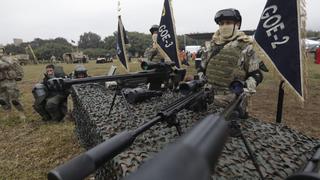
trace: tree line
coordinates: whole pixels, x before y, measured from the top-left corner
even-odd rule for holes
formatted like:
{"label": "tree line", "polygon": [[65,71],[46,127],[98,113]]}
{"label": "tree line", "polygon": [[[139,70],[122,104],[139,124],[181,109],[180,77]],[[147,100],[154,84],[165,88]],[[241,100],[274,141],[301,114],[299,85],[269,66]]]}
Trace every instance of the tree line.
{"label": "tree line", "polygon": [[[5,46],[6,53],[10,53],[13,55],[19,54],[23,54],[27,53],[32,57],[31,51],[27,48],[30,44],[35,54],[38,59],[50,59],[51,56],[54,56],[59,59],[62,59],[62,55],[69,52],[82,51],[91,58],[96,58],[99,56],[106,55],[115,56],[116,42],[116,32],[112,35],[108,36],[103,39],[98,34],[91,32],[86,32],[79,36],[78,47],[69,42],[64,38],[60,37],[53,39],[44,39],[36,38],[32,41],[23,43],[17,47],[13,44],[9,44]],[[152,42],[150,34],[141,33],[137,32],[126,32],[129,40],[130,45],[127,49],[129,56],[138,57],[143,56],[145,49],[149,47]],[[204,41],[200,41],[192,39],[187,36],[179,35],[178,37],[179,47],[184,48],[184,42],[190,45],[204,45]]]}
{"label": "tree line", "polygon": [[[82,51],[91,58],[96,58],[103,55],[115,56],[116,38],[116,32],[112,35],[108,36],[103,39],[98,34],[91,32],[86,32],[79,36],[78,47],[69,42],[64,38],[60,37],[53,39],[45,39],[35,38],[33,41],[24,43],[18,46],[11,44],[6,45],[5,48],[6,53],[17,54],[23,54],[27,53],[32,57],[30,50],[26,47],[30,44],[33,49],[35,54],[38,59],[50,59],[51,56],[54,56],[59,59],[62,59],[62,55],[65,53],[77,51],[79,50]],[[130,43],[130,45],[127,49],[129,56],[138,57],[143,56],[144,50],[151,45],[151,35],[143,33],[135,32],[126,32]],[[179,47],[184,48],[185,41],[187,45],[204,45],[204,40],[196,40],[184,35],[178,35],[177,40],[178,38]],[[307,31],[307,37],[320,37],[320,31]]]}

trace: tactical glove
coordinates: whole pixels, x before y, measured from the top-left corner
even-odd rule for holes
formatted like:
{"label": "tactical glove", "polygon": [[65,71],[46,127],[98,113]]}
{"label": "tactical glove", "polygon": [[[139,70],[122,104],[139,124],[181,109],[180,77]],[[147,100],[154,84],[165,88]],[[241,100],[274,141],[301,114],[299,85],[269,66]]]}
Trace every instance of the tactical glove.
{"label": "tactical glove", "polygon": [[244,91],[247,95],[253,95],[256,91],[256,82],[254,78],[253,77],[249,77],[245,82],[245,86]]}
{"label": "tactical glove", "polygon": [[207,81],[207,77],[205,76],[203,72],[199,72],[197,73],[199,80],[202,80]]}
{"label": "tactical glove", "polygon": [[47,86],[49,90],[60,91],[61,91],[66,89],[65,84],[63,80],[63,78],[52,78],[47,81]]}

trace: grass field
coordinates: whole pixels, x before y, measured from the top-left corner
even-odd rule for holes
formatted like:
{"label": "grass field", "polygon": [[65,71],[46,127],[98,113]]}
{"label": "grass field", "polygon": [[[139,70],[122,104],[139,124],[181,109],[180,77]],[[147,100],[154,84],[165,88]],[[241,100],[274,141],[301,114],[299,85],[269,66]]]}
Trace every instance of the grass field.
{"label": "grass field", "polygon": [[[64,122],[60,123],[50,122],[42,122],[40,117],[32,110],[33,98],[31,92],[33,85],[42,79],[45,65],[41,65],[29,65],[24,67],[25,75],[24,80],[18,84],[21,90],[21,98],[26,110],[27,121],[23,122],[18,119],[17,115],[14,114],[8,119],[0,121],[0,179],[46,179],[46,173],[51,169],[82,152],[83,150],[79,145],[74,134],[74,125],[72,121],[66,118]],[[319,120],[320,114],[320,65],[316,65],[309,61],[309,85],[308,87],[309,97],[303,108],[293,100],[292,96],[287,93],[285,97],[284,116],[284,124],[289,126],[310,136],[320,138],[320,131],[319,133],[320,124]],[[256,94],[252,99],[250,106],[250,114],[262,120],[273,122],[275,121],[275,115],[277,96],[278,82],[272,80],[271,76],[266,74],[265,80],[258,89]],[[89,64],[85,64],[91,76],[106,74],[109,68],[113,64],[97,64],[90,62]],[[64,68],[65,72],[71,73],[75,65],[69,64],[61,64]],[[139,64],[134,62],[130,64],[132,68],[131,72],[139,69]],[[124,69],[120,66],[118,62],[113,63],[119,68],[119,73],[124,73]],[[194,74],[194,66],[188,67],[188,74]],[[0,116],[4,116],[4,112],[0,110]]]}

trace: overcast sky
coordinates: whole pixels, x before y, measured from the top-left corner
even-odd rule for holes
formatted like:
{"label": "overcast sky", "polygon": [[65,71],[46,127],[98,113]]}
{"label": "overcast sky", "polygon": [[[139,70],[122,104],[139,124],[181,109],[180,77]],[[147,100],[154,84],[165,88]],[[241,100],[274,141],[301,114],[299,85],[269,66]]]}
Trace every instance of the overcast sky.
{"label": "overcast sky", "polygon": [[[1,0],[0,13],[0,44],[12,43],[12,38],[21,38],[26,42],[38,37],[44,39],[63,37],[69,41],[73,40],[78,41],[81,34],[91,31],[97,33],[103,38],[112,34],[116,30],[117,24],[117,0]],[[258,23],[261,14],[267,0],[173,0],[173,10],[175,18],[177,34],[193,33],[198,32],[212,32],[216,30],[217,26],[214,22],[214,15],[218,10],[231,7],[239,9],[243,18],[242,29],[255,29]],[[121,0],[121,13],[124,26],[129,31],[136,31],[146,33],[152,24],[159,24],[163,4],[164,0]],[[307,17],[308,15],[307,29],[320,31],[320,0],[307,0]]]}

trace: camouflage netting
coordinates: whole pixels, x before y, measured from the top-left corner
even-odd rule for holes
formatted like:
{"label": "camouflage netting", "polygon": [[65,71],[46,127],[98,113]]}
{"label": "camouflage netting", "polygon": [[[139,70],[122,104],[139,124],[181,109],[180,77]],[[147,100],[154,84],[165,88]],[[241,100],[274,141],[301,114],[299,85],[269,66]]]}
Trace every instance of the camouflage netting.
{"label": "camouflage netting", "polygon": [[[162,97],[153,98],[145,102],[134,105],[129,104],[130,110],[127,110],[122,97],[117,95],[115,105],[109,117],[108,114],[114,91],[105,89],[103,86],[96,84],[88,84],[84,85],[74,85],[72,95],[74,106],[73,114],[76,120],[76,133],[82,146],[88,149],[125,130],[132,130],[136,128],[140,125],[150,120],[162,109],[168,104],[178,99],[181,95],[177,93],[165,92]],[[307,137],[286,127],[282,127],[278,125],[266,123],[255,119],[249,119],[241,122],[244,135],[245,135],[249,141],[257,156],[258,162],[263,173],[267,178],[274,179],[282,179],[295,172],[310,158],[313,152],[313,147],[320,143],[320,141]],[[167,144],[173,141],[178,135],[175,127],[169,127],[164,123],[159,123],[138,137],[132,146],[127,150],[117,156],[103,167],[96,172],[96,179],[119,179],[124,176],[133,171],[143,162],[160,150]],[[229,138],[216,168],[215,174],[213,179],[228,179],[232,178],[241,179],[257,179],[259,176],[252,163],[245,148],[244,144],[240,138]],[[207,114],[216,112],[218,108],[211,104],[207,113],[197,113],[187,110],[183,110],[177,114],[177,119],[181,122],[182,131],[186,132],[188,128],[192,127],[196,121],[203,119]]]}

